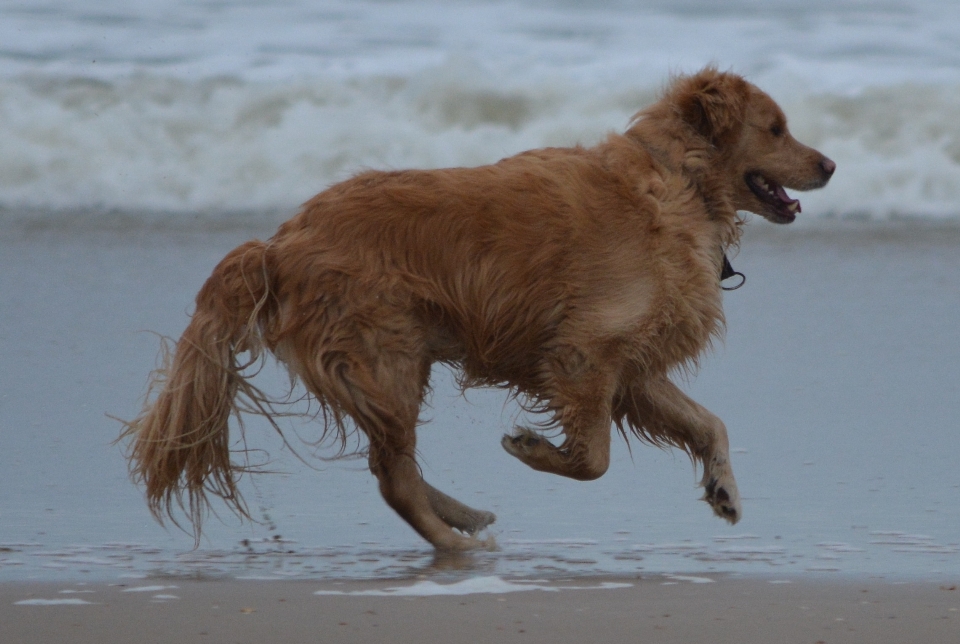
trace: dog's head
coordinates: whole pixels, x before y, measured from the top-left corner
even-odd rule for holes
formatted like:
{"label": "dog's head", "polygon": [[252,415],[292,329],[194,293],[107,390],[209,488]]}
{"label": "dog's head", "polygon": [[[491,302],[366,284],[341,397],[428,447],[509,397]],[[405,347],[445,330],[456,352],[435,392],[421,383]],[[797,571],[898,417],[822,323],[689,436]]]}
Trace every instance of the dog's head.
{"label": "dog's head", "polygon": [[668,91],[666,98],[685,123],[717,150],[719,163],[713,165],[713,171],[723,173],[724,183],[733,188],[733,203],[736,209],[756,213],[775,223],[791,223],[800,211],[800,201],[791,198],[784,189],[809,190],[824,187],[836,169],[836,164],[819,152],[798,142],[789,132],[785,115],[778,105],[765,93],[739,76],[708,68],[695,75],[677,79]]}

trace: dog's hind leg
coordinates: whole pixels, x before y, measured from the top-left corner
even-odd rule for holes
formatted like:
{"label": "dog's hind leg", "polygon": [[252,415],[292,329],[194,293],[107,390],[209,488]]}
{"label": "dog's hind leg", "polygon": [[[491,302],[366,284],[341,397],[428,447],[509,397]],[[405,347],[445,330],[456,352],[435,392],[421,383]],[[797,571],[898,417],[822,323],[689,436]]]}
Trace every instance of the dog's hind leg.
{"label": "dog's hind leg", "polygon": [[609,467],[611,436],[611,411],[612,389],[609,374],[591,371],[563,388],[550,402],[562,427],[564,441],[557,447],[535,432],[522,427],[513,435],[503,435],[501,446],[510,454],[534,469],[579,480],[594,480],[603,475]]}
{"label": "dog's hind leg", "polygon": [[454,531],[450,524],[439,516],[432,506],[427,486],[422,478],[411,449],[396,452],[391,449],[371,449],[370,458],[371,469],[378,479],[380,491],[387,504],[424,538],[437,548],[443,550],[466,550],[482,547],[483,543],[473,538],[464,536]]}
{"label": "dog's hind leg", "polygon": [[704,470],[702,484],[705,489],[704,498],[718,516],[734,524],[741,518],[742,512],[740,498],[729,455],[729,443],[725,425],[720,419],[690,398],[665,376],[635,382],[615,403],[614,418],[622,429],[625,425],[642,438],[647,438],[656,443],[668,443],[684,449],[697,461],[702,463]]}
{"label": "dog's hind leg", "polygon": [[[482,547],[482,542],[455,532],[452,528],[473,527],[493,520],[446,497],[424,482],[416,458],[416,429],[420,406],[430,373],[430,364],[419,349],[415,332],[389,319],[381,319],[378,327],[354,325],[350,335],[340,338],[336,351],[331,351],[322,371],[330,375],[324,395],[334,397],[339,407],[349,414],[369,439],[369,464],[371,471],[378,479],[380,492],[389,506],[424,538],[439,549],[464,550]],[[438,509],[451,515],[442,519]]]}
{"label": "dog's hind leg", "polygon": [[493,513],[472,508],[463,504],[433,487],[424,481],[423,484],[431,507],[438,516],[448,525],[469,535],[474,536],[495,521],[497,517]]}

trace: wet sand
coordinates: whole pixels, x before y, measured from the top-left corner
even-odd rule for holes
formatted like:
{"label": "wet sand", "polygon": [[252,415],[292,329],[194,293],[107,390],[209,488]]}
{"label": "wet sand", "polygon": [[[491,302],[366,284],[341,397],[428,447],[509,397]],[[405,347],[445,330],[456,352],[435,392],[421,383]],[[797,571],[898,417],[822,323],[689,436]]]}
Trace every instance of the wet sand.
{"label": "wet sand", "polygon": [[[315,595],[317,590],[345,593],[377,591],[413,583],[339,583],[152,580],[123,586],[13,583],[0,585],[0,640],[8,644],[166,642],[292,643],[297,642],[410,642],[532,642],[618,642],[747,644],[772,642],[822,644],[858,643],[955,642],[960,638],[960,592],[955,585],[886,582],[882,580],[834,581],[717,578],[712,584],[653,578],[609,581],[632,584],[623,588],[401,597],[358,595]],[[572,582],[552,582],[548,587],[597,586],[603,580],[579,579]],[[78,605],[16,604],[40,599],[89,601]]]}

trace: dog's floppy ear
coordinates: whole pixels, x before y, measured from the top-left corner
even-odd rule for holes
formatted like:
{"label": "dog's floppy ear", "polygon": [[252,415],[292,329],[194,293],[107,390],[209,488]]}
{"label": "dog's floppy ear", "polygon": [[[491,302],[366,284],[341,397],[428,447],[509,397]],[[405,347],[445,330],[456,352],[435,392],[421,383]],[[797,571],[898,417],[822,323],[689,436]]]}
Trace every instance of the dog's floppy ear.
{"label": "dog's floppy ear", "polygon": [[707,68],[692,76],[682,77],[676,81],[670,91],[675,106],[684,121],[694,128],[699,134],[715,145],[720,146],[734,139],[742,126],[745,115],[747,99],[749,95],[749,84],[741,77],[734,74],[720,72],[713,68]]}

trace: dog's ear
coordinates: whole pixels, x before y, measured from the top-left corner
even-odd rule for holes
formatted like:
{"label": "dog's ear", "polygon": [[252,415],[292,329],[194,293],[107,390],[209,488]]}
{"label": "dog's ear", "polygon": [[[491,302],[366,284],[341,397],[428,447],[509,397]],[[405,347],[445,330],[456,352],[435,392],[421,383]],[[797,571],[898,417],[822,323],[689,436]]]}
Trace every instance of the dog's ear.
{"label": "dog's ear", "polygon": [[695,75],[679,79],[674,85],[672,92],[675,106],[684,121],[714,145],[721,146],[735,139],[743,124],[749,92],[749,84],[741,77],[734,74],[718,72],[715,68],[708,68]]}

